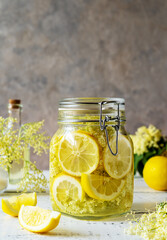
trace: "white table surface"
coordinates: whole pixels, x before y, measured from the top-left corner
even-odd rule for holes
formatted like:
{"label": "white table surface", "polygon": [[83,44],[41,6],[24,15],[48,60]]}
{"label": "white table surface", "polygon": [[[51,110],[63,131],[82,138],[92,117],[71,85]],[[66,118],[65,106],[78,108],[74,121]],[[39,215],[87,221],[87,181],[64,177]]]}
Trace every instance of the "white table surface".
{"label": "white table surface", "polygon": [[[88,221],[78,220],[70,217],[62,216],[59,224],[57,228],[45,234],[38,234],[32,233],[23,229],[20,225],[17,218],[12,217],[3,213],[0,204],[0,240],[36,240],[43,239],[47,240],[54,239],[65,240],[63,239],[74,240],[88,239],[95,240],[137,240],[142,239],[138,236],[129,236],[124,233],[124,229],[128,227],[127,217],[123,216],[109,219],[101,221]],[[136,211],[138,215],[140,215],[148,210],[146,209],[155,210],[155,204],[167,200],[167,192],[154,191],[147,186],[142,178],[136,177],[134,187],[134,200],[132,208],[132,211]],[[37,195],[38,202],[38,206],[44,208],[52,210],[48,192],[46,193]],[[16,194],[6,192],[0,195],[0,203],[2,198],[8,197]],[[46,170],[45,174],[48,176],[48,172]]]}

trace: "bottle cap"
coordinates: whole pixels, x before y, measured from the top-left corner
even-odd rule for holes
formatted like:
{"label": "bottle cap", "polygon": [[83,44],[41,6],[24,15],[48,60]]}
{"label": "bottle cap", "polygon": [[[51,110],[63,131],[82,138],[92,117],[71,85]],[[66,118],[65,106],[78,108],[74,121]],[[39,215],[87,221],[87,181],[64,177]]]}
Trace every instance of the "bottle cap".
{"label": "bottle cap", "polygon": [[22,108],[21,104],[21,100],[19,99],[9,99],[9,108],[13,108],[17,109],[18,108]]}
{"label": "bottle cap", "polygon": [[9,103],[12,104],[21,104],[21,100],[19,99],[9,99]]}

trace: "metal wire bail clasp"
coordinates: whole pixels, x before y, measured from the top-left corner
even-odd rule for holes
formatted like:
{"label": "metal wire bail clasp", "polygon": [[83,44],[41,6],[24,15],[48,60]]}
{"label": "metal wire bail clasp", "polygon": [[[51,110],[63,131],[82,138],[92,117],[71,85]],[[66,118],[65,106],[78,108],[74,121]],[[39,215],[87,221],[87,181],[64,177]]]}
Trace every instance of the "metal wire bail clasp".
{"label": "metal wire bail clasp", "polygon": [[[118,133],[120,126],[120,121],[119,106],[119,102],[111,101],[103,101],[101,102],[100,103],[100,126],[101,130],[105,130],[106,138],[108,146],[109,149],[111,153],[115,156],[118,154]],[[111,126],[115,129],[116,135],[116,152],[114,153],[111,148],[109,142],[109,138],[107,128],[106,122],[108,122],[109,121],[114,121],[118,123],[114,125]],[[104,119],[102,119],[102,111],[103,105],[107,104],[109,103],[113,103],[117,104],[117,116],[113,118],[110,118],[112,117],[106,115]]]}

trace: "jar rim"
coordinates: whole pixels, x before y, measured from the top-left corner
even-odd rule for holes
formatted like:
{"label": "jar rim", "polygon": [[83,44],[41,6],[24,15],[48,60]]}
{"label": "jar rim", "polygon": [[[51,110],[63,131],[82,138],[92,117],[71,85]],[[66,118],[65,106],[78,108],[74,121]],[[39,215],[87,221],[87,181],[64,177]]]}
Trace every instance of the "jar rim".
{"label": "jar rim", "polygon": [[111,120],[116,120],[117,116],[119,117],[120,121],[125,121],[125,100],[122,98],[103,98],[97,97],[99,98],[68,98],[62,99],[59,103],[59,116],[58,121],[61,122],[97,122],[101,121],[107,116],[111,118],[113,119]]}
{"label": "jar rim", "polygon": [[65,98],[60,100],[59,103],[59,105],[62,109],[63,105],[65,107],[77,107],[79,105],[90,105],[88,104],[92,105],[96,105],[101,103],[102,102],[109,102],[113,104],[115,103],[116,104],[125,105],[125,101],[124,98],[119,98],[103,97],[85,97],[83,98]]}

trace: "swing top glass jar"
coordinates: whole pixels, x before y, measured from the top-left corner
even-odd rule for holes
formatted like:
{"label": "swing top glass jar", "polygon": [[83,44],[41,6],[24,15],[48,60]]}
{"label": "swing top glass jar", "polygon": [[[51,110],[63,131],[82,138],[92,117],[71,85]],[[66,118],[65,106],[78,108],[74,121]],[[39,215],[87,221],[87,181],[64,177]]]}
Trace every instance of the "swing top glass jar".
{"label": "swing top glass jar", "polygon": [[50,151],[50,192],[52,205],[53,209],[68,215],[82,219],[94,219],[103,218],[109,216],[118,215],[127,212],[131,207],[133,199],[133,148],[131,140],[125,130],[125,104],[124,99],[118,98],[67,98],[59,102],[59,114],[58,118],[59,128],[51,140]]}

